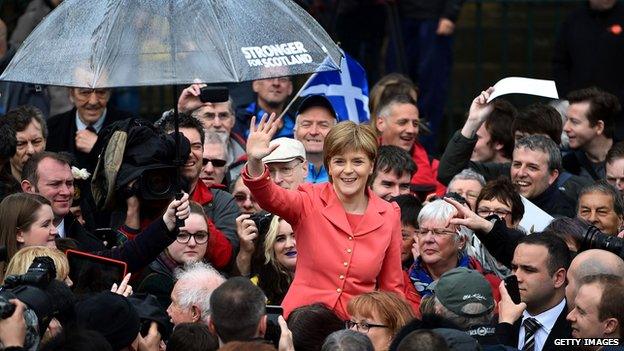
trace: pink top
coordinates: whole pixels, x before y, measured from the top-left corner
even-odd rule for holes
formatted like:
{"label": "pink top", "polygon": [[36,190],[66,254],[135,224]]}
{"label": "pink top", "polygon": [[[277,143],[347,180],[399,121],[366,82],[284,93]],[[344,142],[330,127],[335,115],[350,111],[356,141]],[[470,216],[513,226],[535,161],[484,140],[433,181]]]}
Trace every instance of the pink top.
{"label": "pink top", "polygon": [[396,203],[388,203],[367,189],[369,203],[355,230],[352,229],[342,204],[336,195],[331,183],[315,184],[304,183],[296,190],[287,190],[278,186],[270,179],[267,166],[260,177],[253,179],[248,175],[246,166],[242,173],[243,180],[262,208],[283,218],[292,226],[296,236],[298,256],[295,276],[290,288],[282,304],[286,317],[296,307],[317,302],[324,303],[335,311],[339,317],[345,320],[349,318],[345,308],[352,297],[375,290],[391,291],[403,296],[403,276],[400,257],[402,239],[401,234],[400,211]]}
{"label": "pink top", "polygon": [[359,223],[360,223],[364,215],[363,214],[359,214],[345,213],[348,222],[352,231],[355,232]]}

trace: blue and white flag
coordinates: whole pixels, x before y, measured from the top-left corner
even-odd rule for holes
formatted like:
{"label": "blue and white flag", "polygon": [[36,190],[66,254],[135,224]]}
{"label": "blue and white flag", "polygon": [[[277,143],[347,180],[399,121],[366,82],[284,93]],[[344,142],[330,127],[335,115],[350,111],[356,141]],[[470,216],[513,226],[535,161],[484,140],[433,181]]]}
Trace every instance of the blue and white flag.
{"label": "blue and white flag", "polygon": [[362,66],[354,59],[341,50],[344,56],[344,60],[341,60],[341,71],[330,71],[314,73],[301,93],[300,96],[304,97],[310,95],[324,95],[331,103],[337,115],[339,121],[350,120],[359,123],[369,122],[370,114],[368,104],[369,100],[368,93],[369,93],[366,73]]}

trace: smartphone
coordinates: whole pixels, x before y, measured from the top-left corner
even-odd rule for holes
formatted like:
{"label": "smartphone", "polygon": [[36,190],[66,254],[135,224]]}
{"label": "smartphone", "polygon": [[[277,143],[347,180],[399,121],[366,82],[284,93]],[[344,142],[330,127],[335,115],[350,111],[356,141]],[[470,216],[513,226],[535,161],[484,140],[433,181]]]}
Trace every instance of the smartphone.
{"label": "smartphone", "polygon": [[515,304],[519,304],[521,301],[520,293],[519,290],[517,277],[515,275],[511,275],[503,279],[504,280],[506,289],[510,296],[512,300]]}
{"label": "smartphone", "polygon": [[281,334],[281,329],[278,322],[278,317],[283,314],[283,307],[276,305],[266,305],[267,321],[267,326],[265,336],[265,340],[270,341],[274,346],[278,347]]}
{"label": "smartphone", "polygon": [[229,92],[227,87],[221,86],[205,86],[200,89],[200,101],[203,103],[218,103],[227,102],[229,99]]}
{"label": "smartphone", "polygon": [[78,294],[91,293],[99,292],[103,290],[109,290],[114,283],[118,283],[124,278],[127,273],[127,264],[124,262],[75,250],[67,250],[66,253],[70,268],[69,273],[70,278],[73,282],[73,291]]}

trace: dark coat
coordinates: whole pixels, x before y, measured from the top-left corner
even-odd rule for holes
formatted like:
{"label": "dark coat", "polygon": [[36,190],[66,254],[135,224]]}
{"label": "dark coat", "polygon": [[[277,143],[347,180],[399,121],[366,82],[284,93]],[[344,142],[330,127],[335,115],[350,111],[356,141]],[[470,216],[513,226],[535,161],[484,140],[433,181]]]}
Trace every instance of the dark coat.
{"label": "dark coat", "polygon": [[175,278],[174,274],[160,259],[156,259],[145,268],[141,273],[141,275],[138,280],[137,292],[142,292],[154,295],[163,309],[166,310],[172,302],[170,296],[175,283]]}
{"label": "dark coat", "polygon": [[94,252],[106,250],[106,248],[102,241],[84,228],[74,215],[70,211],[64,218],[65,236],[76,241],[78,245],[79,250],[87,252]]}
{"label": "dark coat", "polygon": [[569,15],[562,24],[557,37],[553,59],[553,71],[559,95],[565,97],[569,92],[579,89],[596,86],[614,94],[622,101],[624,101],[624,66],[620,60],[624,55],[624,34],[621,29],[624,25],[624,5],[616,2],[612,9],[605,11],[596,11],[591,9],[587,0]]}
{"label": "dark coat", "polygon": [[520,231],[506,227],[504,221],[498,218],[494,223],[492,230],[488,233],[477,231],[475,233],[488,252],[499,262],[509,268],[511,268],[511,264],[516,247],[522,237],[526,236],[526,234]]}
{"label": "dark coat", "polygon": [[[46,143],[46,150],[55,152],[59,152],[63,151],[71,153],[76,157],[76,163],[79,168],[85,168],[91,172],[95,169],[97,159],[102,147],[98,142],[89,154],[84,153],[76,150],[75,143],[75,136],[77,131],[77,127],[75,122],[76,114],[76,107],[66,112],[51,117],[47,120],[48,132],[48,137]],[[117,121],[132,117],[130,113],[124,112],[108,106],[105,119],[102,128],[103,128]]]}
{"label": "dark coat", "polygon": [[568,172],[575,175],[581,176],[592,182],[600,180],[606,177],[605,161],[597,164],[590,162],[585,153],[580,150],[576,150],[569,153],[562,158],[562,167]]}
{"label": "dark coat", "polygon": [[[572,338],[570,324],[566,319],[568,312],[567,306],[564,306],[564,308],[558,317],[549,335],[544,344],[543,351],[553,351],[561,349],[561,346],[554,346],[554,339],[567,338]],[[517,347],[520,328],[521,318],[512,325],[508,323],[499,323],[496,327],[496,334],[499,340],[502,344],[514,347]]]}
{"label": "dark coat", "polygon": [[66,237],[73,239],[77,241],[79,250],[114,259],[126,262],[128,272],[136,272],[144,268],[157,258],[159,254],[171,244],[175,239],[178,231],[169,232],[162,218],[160,218],[154,221],[132,240],[127,241],[121,245],[112,249],[106,249],[101,240],[86,230],[70,213],[65,218]]}
{"label": "dark coat", "polygon": [[[624,54],[624,34],[621,30],[624,26],[624,5],[618,2],[608,11],[596,11],[591,9],[587,0],[581,5],[567,16],[561,26],[555,44],[553,59],[553,74],[559,96],[565,97],[574,90],[596,86],[617,96],[621,104],[624,103],[624,65],[620,62]],[[624,140],[624,123],[621,112],[616,120],[615,136],[616,140]]]}
{"label": "dark coat", "polygon": [[127,263],[128,272],[136,272],[144,268],[157,258],[159,254],[169,246],[175,239],[177,234],[177,230],[169,231],[161,217],[146,227],[143,231],[132,240],[128,240],[119,247],[108,250],[98,252],[95,254],[123,261]]}

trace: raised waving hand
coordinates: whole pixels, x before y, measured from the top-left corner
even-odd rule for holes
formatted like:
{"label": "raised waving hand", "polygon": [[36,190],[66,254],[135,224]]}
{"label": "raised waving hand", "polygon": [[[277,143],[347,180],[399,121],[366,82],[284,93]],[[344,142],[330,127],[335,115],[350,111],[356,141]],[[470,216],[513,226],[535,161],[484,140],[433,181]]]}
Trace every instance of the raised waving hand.
{"label": "raised waving hand", "polygon": [[256,118],[255,116],[251,118],[250,133],[248,139],[247,138],[246,150],[248,158],[247,169],[249,173],[252,177],[257,177],[261,175],[264,169],[262,158],[268,155],[278,147],[278,144],[270,145],[270,142],[277,130],[280,123],[280,118],[273,113],[267,119],[267,113],[262,117],[257,127],[256,124]]}

